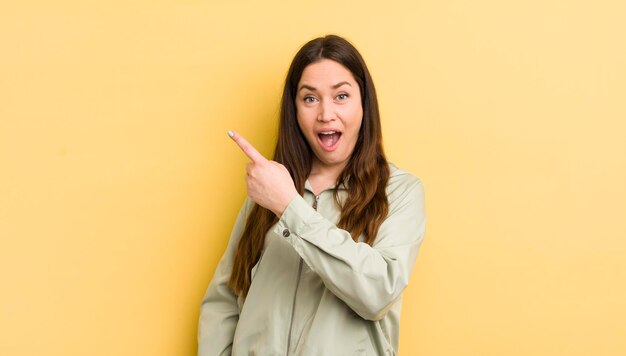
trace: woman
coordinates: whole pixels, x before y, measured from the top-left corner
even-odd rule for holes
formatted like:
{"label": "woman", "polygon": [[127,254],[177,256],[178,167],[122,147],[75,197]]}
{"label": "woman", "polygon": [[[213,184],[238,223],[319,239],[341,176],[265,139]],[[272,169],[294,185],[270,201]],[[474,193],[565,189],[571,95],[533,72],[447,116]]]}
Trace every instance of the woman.
{"label": "woman", "polygon": [[363,59],[355,48],[343,38],[331,35],[308,42],[297,53],[289,69],[283,93],[277,146],[272,161],[265,159],[241,136],[233,132],[228,134],[252,160],[247,167],[248,198],[240,212],[230,238],[230,242],[202,301],[198,337],[200,355],[397,355],[401,294],[408,282],[425,229],[425,221],[422,184],[418,179],[388,163],[383,152],[380,120],[374,85]]}

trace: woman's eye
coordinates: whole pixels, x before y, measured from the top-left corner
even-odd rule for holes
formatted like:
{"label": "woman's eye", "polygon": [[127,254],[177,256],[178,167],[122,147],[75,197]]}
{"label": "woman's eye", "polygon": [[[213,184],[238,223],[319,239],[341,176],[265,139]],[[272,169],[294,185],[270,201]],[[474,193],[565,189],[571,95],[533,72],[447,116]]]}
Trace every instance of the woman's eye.
{"label": "woman's eye", "polygon": [[344,94],[339,94],[337,97],[337,99],[342,100],[346,100],[348,98],[348,94],[342,93]]}
{"label": "woman's eye", "polygon": [[305,103],[311,103],[315,101],[315,98],[311,96],[306,96],[308,97],[304,97],[304,99],[303,99]]}

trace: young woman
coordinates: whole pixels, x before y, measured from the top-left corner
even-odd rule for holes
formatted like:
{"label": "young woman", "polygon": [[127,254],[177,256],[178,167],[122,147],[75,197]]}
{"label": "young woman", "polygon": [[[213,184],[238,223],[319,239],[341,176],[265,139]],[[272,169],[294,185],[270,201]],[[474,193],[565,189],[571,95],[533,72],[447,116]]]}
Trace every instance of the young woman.
{"label": "young woman", "polygon": [[198,333],[199,355],[396,355],[398,350],[399,322],[402,292],[407,285],[425,230],[424,193],[420,180],[388,163],[383,152],[380,118],[374,85],[364,61],[356,49],[343,38],[331,35],[308,42],[297,53],[289,69],[282,98],[278,140],[273,159],[268,161],[237,133],[228,133],[251,160],[247,167],[248,198],[242,207],[232,232],[228,247],[219,264],[202,302]]}

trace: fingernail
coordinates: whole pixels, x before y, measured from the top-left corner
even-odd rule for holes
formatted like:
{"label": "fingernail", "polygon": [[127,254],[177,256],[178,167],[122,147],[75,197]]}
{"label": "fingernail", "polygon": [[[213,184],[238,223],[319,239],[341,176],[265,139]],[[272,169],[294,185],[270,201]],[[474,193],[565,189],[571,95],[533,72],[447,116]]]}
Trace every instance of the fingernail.
{"label": "fingernail", "polygon": [[228,136],[232,138],[234,136],[234,132],[229,130],[228,133],[227,131]]}

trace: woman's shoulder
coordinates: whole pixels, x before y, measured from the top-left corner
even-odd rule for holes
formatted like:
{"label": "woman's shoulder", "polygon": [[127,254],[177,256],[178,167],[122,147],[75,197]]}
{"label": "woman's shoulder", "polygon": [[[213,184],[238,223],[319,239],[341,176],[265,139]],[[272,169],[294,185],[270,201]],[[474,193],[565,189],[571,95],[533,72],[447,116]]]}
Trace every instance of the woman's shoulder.
{"label": "woman's shoulder", "polygon": [[421,179],[389,162],[390,171],[390,175],[386,191],[391,211],[409,206],[419,206],[423,207],[424,201],[424,189]]}
{"label": "woman's shoulder", "polygon": [[408,172],[394,165],[393,163],[389,162],[390,175],[387,187],[388,190],[405,189],[416,186],[421,186],[423,182],[419,178]]}

